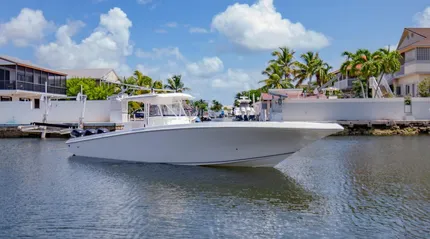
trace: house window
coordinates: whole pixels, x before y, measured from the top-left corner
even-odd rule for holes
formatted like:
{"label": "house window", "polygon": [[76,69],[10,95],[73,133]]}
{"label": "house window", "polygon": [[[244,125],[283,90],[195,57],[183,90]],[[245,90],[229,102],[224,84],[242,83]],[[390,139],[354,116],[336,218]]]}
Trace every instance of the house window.
{"label": "house window", "polygon": [[19,101],[24,101],[24,102],[28,101],[32,101],[30,99],[26,98],[20,98]]}
{"label": "house window", "polygon": [[400,97],[401,93],[401,86],[397,86],[396,89],[396,95],[399,95]]}
{"label": "house window", "polygon": [[430,48],[417,48],[417,60],[430,60]]}
{"label": "house window", "polygon": [[262,108],[263,110],[268,108],[267,105],[267,103],[262,103]]}
{"label": "house window", "polygon": [[410,91],[411,93],[410,89],[410,85],[406,85],[405,88],[406,86],[405,91],[405,95],[410,95]]}
{"label": "house window", "polygon": [[412,90],[411,88],[412,93],[412,97],[413,97],[417,96],[415,94],[415,84],[412,84],[412,88],[411,86]]}
{"label": "house window", "polygon": [[40,99],[34,99],[34,109],[40,109]]}

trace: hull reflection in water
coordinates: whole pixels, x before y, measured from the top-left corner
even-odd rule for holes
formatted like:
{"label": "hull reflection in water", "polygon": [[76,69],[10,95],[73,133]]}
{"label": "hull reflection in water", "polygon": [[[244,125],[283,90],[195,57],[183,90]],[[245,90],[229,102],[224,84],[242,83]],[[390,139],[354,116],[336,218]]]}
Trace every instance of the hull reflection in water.
{"label": "hull reflection in water", "polygon": [[[83,165],[87,168],[91,168],[97,172],[101,172],[112,179],[130,183],[135,187],[138,185],[151,185],[155,186],[151,196],[154,199],[163,197],[168,198],[175,198],[185,200],[192,200],[196,197],[205,195],[209,197],[220,199],[242,198],[255,203],[263,203],[276,204],[281,207],[285,207],[292,210],[307,210],[310,203],[317,197],[303,188],[292,179],[278,170],[273,168],[222,168],[204,167],[200,168],[170,165],[138,163],[127,163],[114,160],[97,159],[89,160],[85,157],[70,157],[69,162],[75,166]],[[143,199],[148,195],[140,195]],[[177,204],[171,206],[176,208]],[[163,207],[168,207],[168,205],[163,205]]]}

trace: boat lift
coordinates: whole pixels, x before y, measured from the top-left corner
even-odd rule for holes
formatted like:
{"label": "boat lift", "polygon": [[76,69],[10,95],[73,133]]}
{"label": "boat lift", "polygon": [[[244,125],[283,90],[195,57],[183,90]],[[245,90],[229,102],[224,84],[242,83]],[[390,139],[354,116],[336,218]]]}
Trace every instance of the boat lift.
{"label": "boat lift", "polygon": [[[49,133],[59,134],[61,135],[70,134],[71,131],[76,128],[83,128],[84,122],[84,117],[85,113],[87,96],[82,93],[82,85],[80,93],[74,97],[64,97],[52,96],[47,93],[47,84],[45,81],[45,94],[41,95],[40,101],[44,103],[44,112],[42,122],[33,122],[29,124],[31,125],[18,126],[18,129],[24,132],[35,133],[41,133],[41,138],[46,138],[46,134]],[[79,122],[77,126],[73,124],[58,124],[48,123],[48,117],[50,109],[52,105],[52,100],[60,100],[63,99],[74,99],[82,104],[81,114],[79,118]]]}

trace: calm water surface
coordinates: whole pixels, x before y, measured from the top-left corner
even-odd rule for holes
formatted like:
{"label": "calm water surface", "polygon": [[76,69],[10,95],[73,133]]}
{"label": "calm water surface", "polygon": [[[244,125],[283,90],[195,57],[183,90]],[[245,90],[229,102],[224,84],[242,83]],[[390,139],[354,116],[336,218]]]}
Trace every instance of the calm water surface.
{"label": "calm water surface", "polygon": [[18,238],[23,237],[46,238],[233,238],[352,238],[430,238],[430,137],[333,137],[318,142],[294,155],[274,169],[227,169],[120,163],[70,158],[63,140],[7,139],[0,140],[0,238]]}

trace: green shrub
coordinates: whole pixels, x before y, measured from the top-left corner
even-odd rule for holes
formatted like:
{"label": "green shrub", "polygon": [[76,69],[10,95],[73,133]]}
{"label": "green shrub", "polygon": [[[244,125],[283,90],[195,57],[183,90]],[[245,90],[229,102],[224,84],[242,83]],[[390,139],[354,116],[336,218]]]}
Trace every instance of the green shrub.
{"label": "green shrub", "polygon": [[411,105],[411,97],[409,96],[405,96],[404,99],[404,104],[407,105]]}
{"label": "green shrub", "polygon": [[418,84],[418,88],[419,94],[421,97],[430,97],[430,78],[426,78]]}

